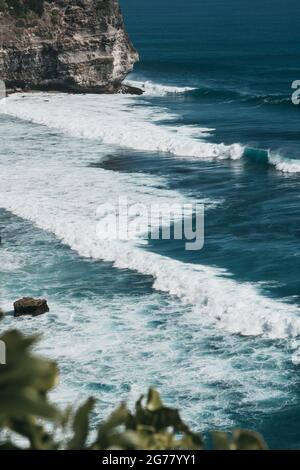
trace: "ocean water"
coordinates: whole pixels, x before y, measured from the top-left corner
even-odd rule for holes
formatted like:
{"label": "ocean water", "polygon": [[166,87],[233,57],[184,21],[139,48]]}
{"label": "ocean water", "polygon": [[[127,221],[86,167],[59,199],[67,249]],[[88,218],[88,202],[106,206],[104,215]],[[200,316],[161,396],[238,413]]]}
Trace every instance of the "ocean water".
{"label": "ocean water", "polygon": [[[52,398],[61,405],[80,402],[90,395],[96,395],[98,404],[94,419],[105,417],[122,398],[131,404],[150,386],[156,386],[167,403],[180,407],[185,420],[197,430],[224,429],[240,426],[260,430],[272,448],[300,448],[300,346],[299,215],[300,160],[299,129],[300,107],[291,103],[292,81],[300,79],[299,60],[300,32],[298,25],[300,6],[296,1],[236,1],[122,0],[127,29],[142,58],[128,81],[146,89],[143,97],[74,95],[49,93],[17,94],[0,103],[1,146],[0,151],[0,231],[3,242],[0,251],[0,300],[7,315],[0,328],[18,327],[27,332],[44,332],[38,351],[57,360],[61,370],[61,381]],[[145,237],[134,241],[99,240],[95,231],[101,216],[96,209],[104,203],[116,203],[120,195],[126,195],[130,203],[203,202],[205,206],[205,244],[201,251],[185,251],[183,241],[146,241]],[[46,296],[52,311],[43,317],[14,319],[11,313],[13,301],[23,295]]]}

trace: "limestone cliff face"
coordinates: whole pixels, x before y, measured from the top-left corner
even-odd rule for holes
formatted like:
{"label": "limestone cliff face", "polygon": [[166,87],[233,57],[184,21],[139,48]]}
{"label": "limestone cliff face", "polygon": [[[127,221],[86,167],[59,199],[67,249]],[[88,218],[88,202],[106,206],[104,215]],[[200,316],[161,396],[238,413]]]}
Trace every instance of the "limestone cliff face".
{"label": "limestone cliff face", "polygon": [[30,11],[24,15],[17,15],[11,9],[3,8],[0,14],[0,79],[4,80],[8,88],[59,90],[65,91],[84,92],[113,93],[120,89],[122,80],[132,69],[134,64],[138,59],[138,55],[131,43],[125,30],[122,16],[120,10],[118,0],[59,0],[55,1],[44,1],[44,11],[39,15]]}

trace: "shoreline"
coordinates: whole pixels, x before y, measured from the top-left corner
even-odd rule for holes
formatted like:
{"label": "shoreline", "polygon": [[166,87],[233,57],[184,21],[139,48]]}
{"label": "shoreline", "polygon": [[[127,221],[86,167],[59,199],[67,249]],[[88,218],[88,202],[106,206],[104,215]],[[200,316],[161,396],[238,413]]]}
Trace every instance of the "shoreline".
{"label": "shoreline", "polygon": [[75,87],[57,86],[38,86],[36,87],[8,86],[5,91],[7,96],[17,93],[25,93],[44,92],[48,92],[70,94],[104,94],[108,95],[121,94],[127,94],[137,96],[144,95],[145,91],[137,87],[125,84],[121,84],[119,87],[109,91],[108,90],[104,90],[98,87],[93,88],[81,89]]}

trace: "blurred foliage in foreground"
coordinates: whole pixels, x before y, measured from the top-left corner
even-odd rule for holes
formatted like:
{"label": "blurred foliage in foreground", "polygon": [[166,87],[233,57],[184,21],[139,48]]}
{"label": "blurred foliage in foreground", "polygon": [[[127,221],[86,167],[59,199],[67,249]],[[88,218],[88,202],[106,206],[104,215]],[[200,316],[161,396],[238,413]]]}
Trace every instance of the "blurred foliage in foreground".
{"label": "blurred foliage in foreground", "polygon": [[[96,432],[91,430],[90,417],[96,401],[91,397],[75,411],[69,408],[63,412],[49,402],[47,394],[58,382],[58,370],[55,363],[39,357],[30,350],[38,338],[23,336],[19,331],[10,331],[0,336],[6,347],[6,365],[0,365],[0,450],[25,448],[38,450],[71,449],[102,450],[106,449],[133,450],[202,450],[204,445],[200,434],[192,432],[182,420],[177,410],[164,406],[156,390],[150,389],[146,398],[142,397],[137,401],[134,414],[125,405],[121,404],[106,421],[100,424]],[[242,450],[261,450],[267,447],[258,433],[236,429],[232,434],[221,432],[212,432],[212,439],[215,449]]]}

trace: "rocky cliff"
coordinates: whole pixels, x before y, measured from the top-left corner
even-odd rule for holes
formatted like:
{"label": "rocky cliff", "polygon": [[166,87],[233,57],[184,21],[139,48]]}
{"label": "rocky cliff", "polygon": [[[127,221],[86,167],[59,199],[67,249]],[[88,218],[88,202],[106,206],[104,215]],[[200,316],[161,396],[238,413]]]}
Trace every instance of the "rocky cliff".
{"label": "rocky cliff", "polygon": [[79,92],[112,93],[120,91],[122,81],[131,70],[138,59],[138,55],[131,43],[125,30],[118,0],[58,0],[54,1],[34,0],[0,0],[0,77],[6,84],[7,88],[57,90]]}

